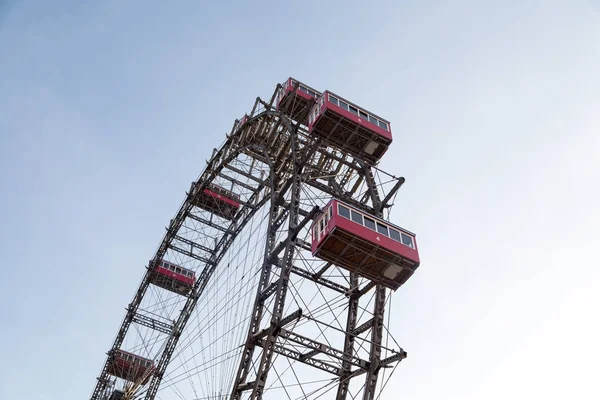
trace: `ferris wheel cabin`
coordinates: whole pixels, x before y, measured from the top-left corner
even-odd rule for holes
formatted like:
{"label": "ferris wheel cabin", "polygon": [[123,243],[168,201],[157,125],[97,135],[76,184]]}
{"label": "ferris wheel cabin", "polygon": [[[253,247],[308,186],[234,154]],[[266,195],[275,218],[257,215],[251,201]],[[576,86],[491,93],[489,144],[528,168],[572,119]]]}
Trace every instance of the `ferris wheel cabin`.
{"label": "ferris wheel cabin", "polygon": [[333,199],[314,220],[312,228],[312,255],[368,278],[395,291],[408,280],[420,263],[416,240],[414,234],[380,219],[349,206],[337,200]]}
{"label": "ferris wheel cabin", "polygon": [[[279,110],[284,112],[296,121],[305,114],[317,98],[321,96],[321,93],[298,81],[290,77],[282,86],[277,94],[276,107]],[[296,84],[299,87],[295,88]]]}
{"label": "ferris wheel cabin", "polygon": [[308,122],[309,132],[321,137],[333,145],[347,151],[353,155],[363,159],[371,164],[377,163],[386,152],[392,141],[392,136],[389,122],[371,113],[326,90],[311,110]]}
{"label": "ferris wheel cabin", "polygon": [[[238,195],[217,185],[210,184],[200,193],[193,193],[193,205],[210,212],[220,217],[230,220],[232,220],[240,207],[240,199]],[[195,192],[195,185],[193,182],[192,187],[193,192]]]}
{"label": "ferris wheel cabin", "polygon": [[122,350],[117,350],[112,355],[109,362],[108,373],[116,377],[132,382],[146,384],[149,379],[154,368],[154,364],[152,360],[144,358]]}
{"label": "ferris wheel cabin", "polygon": [[149,264],[152,268],[151,283],[159,287],[181,295],[187,295],[193,287],[195,282],[195,272],[164,260],[155,265],[152,259]]}

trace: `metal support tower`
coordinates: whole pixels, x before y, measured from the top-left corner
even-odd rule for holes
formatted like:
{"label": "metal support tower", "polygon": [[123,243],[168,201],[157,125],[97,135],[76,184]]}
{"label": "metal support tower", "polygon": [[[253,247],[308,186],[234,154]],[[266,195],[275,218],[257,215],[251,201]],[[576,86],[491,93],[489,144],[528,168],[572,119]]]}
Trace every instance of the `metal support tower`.
{"label": "metal support tower", "polygon": [[[262,399],[275,358],[284,357],[325,372],[336,380],[336,399],[348,399],[350,383],[360,379],[364,382],[362,399],[374,400],[379,370],[404,358],[407,354],[401,349],[384,349],[388,357],[381,359],[386,290],[349,273],[345,283],[328,278],[327,272],[337,267],[328,263],[315,270],[305,268],[297,263],[311,246],[300,237],[306,234],[319,208],[309,204],[309,192],[336,198],[379,217],[405,179],[399,178],[382,200],[373,167],[338,150],[309,135],[304,125],[275,110],[273,104],[279,85],[269,102],[257,99],[247,122],[240,126],[236,124],[220,149],[215,150],[204,171],[191,188],[177,214],[172,220],[152,260],[158,262],[169,252],[194,262],[198,277],[192,291],[185,299],[176,319],[159,318],[142,306],[151,282],[151,270],[147,270],[133,298],[96,383],[91,400],[105,400],[111,387],[109,369],[112,354],[122,346],[132,324],[137,324],[156,331],[156,335],[164,335],[164,344],[156,358],[157,364],[150,380],[142,389],[146,400],[155,398],[170,361],[192,313],[202,296],[206,286],[239,233],[260,208],[269,204],[268,231],[260,277],[248,331],[230,396],[231,400],[246,398]],[[292,277],[316,286],[318,290],[346,296],[345,325],[336,328],[343,338],[338,344],[329,343],[326,337],[316,338],[295,329],[300,320],[327,326],[330,321],[323,321],[307,307],[285,313]],[[194,195],[217,180],[226,181],[246,191],[240,211],[228,225],[218,223],[194,206]],[[370,318],[359,323],[359,310],[370,295],[370,306]],[[184,227],[195,225],[194,232],[206,231],[211,234],[191,235]],[[245,164],[238,161],[243,156],[253,161]],[[258,166],[267,166],[268,174]],[[358,341],[369,346],[357,346]]]}

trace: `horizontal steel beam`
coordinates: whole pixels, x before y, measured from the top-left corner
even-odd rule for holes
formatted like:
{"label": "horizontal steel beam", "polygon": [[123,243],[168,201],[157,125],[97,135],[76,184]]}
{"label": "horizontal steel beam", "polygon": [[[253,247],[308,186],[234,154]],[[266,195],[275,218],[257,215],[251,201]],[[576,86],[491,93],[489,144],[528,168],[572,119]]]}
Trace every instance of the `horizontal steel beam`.
{"label": "horizontal steel beam", "polygon": [[146,315],[140,314],[138,308],[138,311],[133,317],[132,321],[138,324],[152,329],[168,335],[172,333],[173,328],[173,324],[168,324],[164,322],[154,319]]}
{"label": "horizontal steel beam", "polygon": [[349,362],[349,363],[366,370],[369,366],[368,362],[359,358],[343,352],[309,338],[303,336],[282,328],[279,333],[279,336],[288,340],[306,347],[312,350],[316,350],[319,352],[340,360]]}

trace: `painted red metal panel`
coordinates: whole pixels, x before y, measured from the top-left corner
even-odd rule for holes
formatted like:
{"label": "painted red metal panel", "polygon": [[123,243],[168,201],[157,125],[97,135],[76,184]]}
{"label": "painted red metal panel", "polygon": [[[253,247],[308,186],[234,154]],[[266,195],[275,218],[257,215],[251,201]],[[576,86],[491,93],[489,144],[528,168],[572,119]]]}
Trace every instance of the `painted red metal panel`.
{"label": "painted red metal panel", "polygon": [[[282,91],[278,97],[276,107],[278,107],[281,103],[289,94],[293,92],[294,88],[294,82],[298,82],[300,86],[301,85],[308,88],[308,86],[292,78],[288,78],[288,79],[282,86]],[[315,98],[309,94],[304,92],[298,88],[296,94],[306,100],[309,101]],[[318,93],[315,89],[309,88],[317,93]]]}
{"label": "painted red metal panel", "polygon": [[234,207],[239,208],[240,205],[241,204],[228,197],[224,196],[210,190],[210,189],[206,188],[205,190],[204,188],[204,193],[212,197],[217,199],[222,202],[224,202]]}
{"label": "painted red metal panel", "polygon": [[[286,87],[284,91],[278,100],[277,106],[278,108],[280,104],[293,92],[293,88]],[[299,90],[295,93],[299,96],[307,100],[311,100],[312,96]]]}
{"label": "painted red metal panel", "polygon": [[181,282],[189,285],[193,285],[195,280],[195,277],[187,277],[169,270],[165,268],[161,267],[156,267],[155,271],[160,274],[172,278]]}

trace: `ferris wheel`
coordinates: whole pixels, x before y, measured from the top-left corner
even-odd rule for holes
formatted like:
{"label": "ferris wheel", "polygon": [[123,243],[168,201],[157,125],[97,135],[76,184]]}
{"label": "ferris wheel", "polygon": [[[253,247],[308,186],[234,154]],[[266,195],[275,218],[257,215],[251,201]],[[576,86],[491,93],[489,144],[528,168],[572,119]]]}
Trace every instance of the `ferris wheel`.
{"label": "ferris wheel", "polygon": [[290,77],[276,88],[269,100],[257,99],[250,113],[237,120],[220,148],[214,150],[203,172],[190,186],[175,217],[170,220],[158,249],[145,267],[142,278],[95,383],[91,400],[150,399],[376,399],[382,392],[399,362],[407,356],[388,330],[392,294],[406,282],[420,264],[415,234],[388,221],[386,216],[404,179],[382,171],[376,166],[392,142],[391,123],[329,91],[321,93]]}

